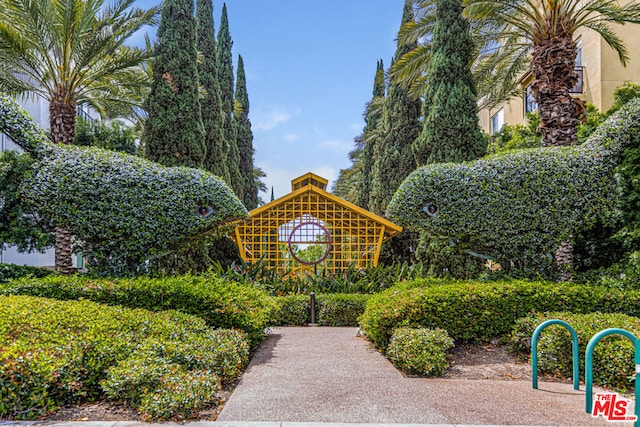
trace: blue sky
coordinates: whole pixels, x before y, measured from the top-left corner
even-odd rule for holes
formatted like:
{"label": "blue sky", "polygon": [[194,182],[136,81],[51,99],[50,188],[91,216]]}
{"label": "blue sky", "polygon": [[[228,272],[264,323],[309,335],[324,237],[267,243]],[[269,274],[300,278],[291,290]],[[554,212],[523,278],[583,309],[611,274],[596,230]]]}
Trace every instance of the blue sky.
{"label": "blue sky", "polygon": [[[348,153],[353,147],[353,139],[361,132],[364,125],[363,114],[365,103],[371,100],[376,61],[382,58],[387,69],[395,52],[395,38],[401,22],[404,0],[226,0],[235,64],[239,53],[244,60],[250,104],[250,118],[254,134],[255,164],[267,173],[265,181],[269,188],[273,185],[276,198],[290,192],[290,181],[303,173],[311,171],[334,182],[341,168],[349,167]],[[217,34],[223,2],[214,0],[214,22]],[[139,0],[138,4],[144,8],[156,3],[152,0]],[[269,201],[270,194],[260,194],[264,201]]]}

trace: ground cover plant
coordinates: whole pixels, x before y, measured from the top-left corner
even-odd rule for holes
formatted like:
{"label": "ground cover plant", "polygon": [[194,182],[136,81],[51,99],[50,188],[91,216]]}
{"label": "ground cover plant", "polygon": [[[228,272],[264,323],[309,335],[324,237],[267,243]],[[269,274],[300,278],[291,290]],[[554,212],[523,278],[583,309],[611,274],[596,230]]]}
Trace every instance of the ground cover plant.
{"label": "ground cover plant", "polygon": [[265,330],[270,324],[275,308],[273,300],[264,292],[253,286],[235,283],[211,276],[193,276],[189,275],[161,278],[142,277],[113,279],[94,278],[76,275],[72,276],[52,276],[41,279],[27,278],[19,279],[0,285],[0,294],[30,295],[65,300],[74,300],[85,299],[104,304],[158,311],[172,309],[201,317],[210,327],[221,328],[233,328],[245,331],[252,345],[257,346],[264,336]]}
{"label": "ground cover plant", "polygon": [[194,411],[214,402],[221,382],[229,382],[237,378],[248,360],[249,348],[245,335],[239,331],[210,329],[203,320],[177,311],[153,312],[108,306],[88,301],[60,301],[37,297],[0,295],[0,338],[4,345],[0,349],[0,416],[28,419],[50,412],[65,404],[91,401],[107,395],[137,408],[146,419],[165,419],[176,416],[186,418]]}
{"label": "ground cover plant", "polygon": [[[578,335],[579,361],[581,379],[584,380],[585,368],[585,352],[588,341],[597,333],[607,328],[619,328],[627,330],[636,336],[640,336],[640,318],[617,313],[604,313],[596,312],[584,314],[577,314],[566,312],[552,312],[542,313],[538,312],[519,319],[514,326],[510,343],[510,352],[528,358],[531,352],[525,340],[531,338],[535,329],[546,320],[555,319],[563,320],[571,325]],[[627,338],[616,336],[609,336],[602,339],[594,348],[593,359],[593,383],[609,388],[624,392],[634,387],[634,346]],[[570,333],[564,328],[552,325],[543,330],[538,341],[538,369],[542,373],[572,377],[572,354]]]}

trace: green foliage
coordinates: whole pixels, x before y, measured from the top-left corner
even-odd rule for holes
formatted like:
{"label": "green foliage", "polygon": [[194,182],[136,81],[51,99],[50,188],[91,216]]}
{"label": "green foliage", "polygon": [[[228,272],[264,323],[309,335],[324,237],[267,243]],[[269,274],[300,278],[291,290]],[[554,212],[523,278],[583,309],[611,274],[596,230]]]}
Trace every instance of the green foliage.
{"label": "green foliage", "polygon": [[426,277],[428,269],[425,265],[419,263],[415,264],[401,263],[390,265],[379,265],[368,269],[349,268],[338,275],[299,275],[283,274],[270,267],[267,263],[259,262],[253,264],[233,264],[225,268],[219,263],[214,263],[211,272],[217,276],[235,282],[243,283],[257,286],[275,296],[302,294],[308,295],[312,292],[325,294],[332,293],[354,293],[371,294],[390,287],[398,282]]}
{"label": "green foliage", "polygon": [[[585,355],[587,344],[595,334],[605,329],[612,328],[624,329],[636,336],[640,335],[640,319],[622,314],[596,312],[585,314],[574,314],[567,312],[551,312],[547,313],[534,313],[517,321],[513,329],[510,348],[512,352],[528,356],[531,351],[522,344],[526,338],[531,338],[536,327],[546,320],[555,319],[564,320],[572,326],[578,335],[579,363],[582,380],[585,369]],[[593,359],[593,379],[595,384],[612,389],[625,392],[634,387],[634,346],[626,337],[610,336],[602,339],[594,348]],[[543,330],[538,340],[538,362],[539,372],[554,375],[558,373],[566,377],[572,377],[572,362],[571,337],[566,328],[552,325]]]}
{"label": "green foliage", "polygon": [[197,64],[196,29],[193,0],[168,0],[163,3],[161,20],[157,33],[157,42],[154,49],[155,56],[152,64],[153,80],[150,93],[146,103],[148,115],[145,125],[145,153],[146,157],[166,166],[202,167],[206,155],[205,134],[199,98],[199,84]]}
{"label": "green foliage", "polygon": [[53,236],[50,232],[52,227],[39,223],[36,213],[27,207],[25,201],[20,197],[21,185],[33,174],[33,159],[27,154],[19,154],[13,150],[0,152],[0,245],[14,244],[20,252],[39,250],[44,250],[53,245]]}
{"label": "green foliage", "polygon": [[196,5],[197,33],[197,43],[198,51],[202,56],[202,60],[198,62],[198,74],[199,82],[205,91],[201,101],[201,111],[205,134],[206,155],[203,165],[204,169],[222,178],[225,182],[229,183],[229,171],[227,165],[227,148],[224,138],[223,130],[224,126],[224,116],[222,108],[222,102],[218,77],[217,52],[217,46],[215,38],[212,0],[197,0]]}
{"label": "green foliage", "polygon": [[239,196],[248,210],[252,210],[258,207],[258,189],[254,177],[253,154],[254,156],[253,139],[253,135],[249,118],[249,99],[246,86],[246,80],[243,57],[239,55],[238,59],[236,89],[236,96],[235,100],[240,109],[234,116],[237,126],[237,143],[239,154],[239,168],[243,181],[243,189]]}
{"label": "green foliage", "polygon": [[413,328],[399,328],[394,331],[385,354],[397,368],[409,374],[415,374],[428,377],[434,377],[443,376],[448,367],[447,358],[448,350],[454,347],[454,342],[445,330],[441,329]]}
{"label": "green foliage", "polygon": [[[50,299],[22,296],[0,296],[0,338],[4,344],[0,351],[0,415],[23,419],[34,418],[67,403],[82,402],[102,397],[103,385],[110,384],[109,388],[122,390],[123,400],[131,402],[148,393],[155,393],[163,398],[162,404],[169,412],[150,412],[148,415],[164,419],[194,409],[192,403],[197,398],[200,405],[214,402],[218,388],[218,374],[225,381],[233,381],[248,361],[248,346],[241,331],[212,330],[199,318],[174,311],[154,313],[145,310],[106,306],[88,301],[58,301]],[[134,382],[142,386],[135,390]],[[209,372],[204,378],[201,371]],[[236,365],[235,371],[227,368]],[[146,366],[153,360],[153,366]],[[151,385],[157,386],[154,392]]]}
{"label": "green foliage", "polygon": [[[90,263],[99,272],[121,275],[135,273],[147,258],[178,247],[189,237],[218,230],[229,221],[246,217],[247,211],[223,182],[207,172],[182,167],[168,168],[134,156],[91,147],[87,148],[47,144],[44,136],[36,130],[23,109],[17,107],[15,101],[3,96],[0,100],[0,129],[7,132],[17,144],[27,148],[32,138],[40,138],[38,160],[33,164],[31,177],[22,183],[21,188],[27,210],[35,211],[43,222],[71,230],[77,239],[78,248],[91,255]],[[26,126],[22,132],[16,125]]]}
{"label": "green foliage", "polygon": [[38,280],[32,279],[15,280],[0,287],[0,293],[37,296],[66,300],[85,299],[104,304],[159,311],[171,309],[198,316],[206,321],[209,326],[219,328],[235,328],[245,331],[254,346],[258,344],[264,335],[264,330],[269,324],[274,306],[272,301],[264,292],[249,285],[243,285],[208,276],[185,276],[158,278],[141,277],[128,279],[94,279],[81,276],[62,277],[54,276]]}
{"label": "green foliage", "polygon": [[[526,126],[517,124],[515,125],[504,125],[499,132],[491,136],[487,150],[488,154],[499,154],[507,152],[511,150],[529,148],[541,147],[541,134],[537,131],[540,121],[540,116],[538,112],[527,113],[527,122]],[[580,130],[577,132],[580,134]]]}
{"label": "green foliage", "polygon": [[46,144],[49,140],[30,117],[26,110],[19,105],[14,99],[1,92],[0,93],[0,130],[19,146],[28,153],[37,156],[46,150]]}
{"label": "green foliage", "polygon": [[398,285],[372,296],[368,301],[363,315],[360,319],[360,327],[379,349],[386,349],[394,329],[401,327],[443,328],[457,341],[486,341],[509,334],[517,319],[524,317],[533,311],[569,310],[577,313],[602,312],[619,312],[634,316],[640,315],[640,292],[585,285],[519,281],[488,283],[459,281],[447,283],[433,280],[418,280]]}
{"label": "green foliage", "polygon": [[387,215],[402,225],[447,237],[462,249],[490,257],[505,267],[515,266],[519,268],[537,264],[544,265],[546,259],[570,233],[594,222],[598,213],[612,203],[615,195],[614,171],[623,149],[629,146],[640,132],[640,101],[630,103],[607,121],[586,143],[579,147],[529,149],[485,158],[465,164],[438,164],[421,167],[410,175],[398,190],[388,208]]}
{"label": "green foliage", "polygon": [[224,118],[223,135],[227,150],[227,164],[229,172],[229,184],[237,196],[242,200],[244,199],[244,177],[240,170],[240,155],[237,141],[238,135],[238,131],[236,123],[234,119],[234,77],[233,72],[232,49],[233,42],[231,38],[227,13],[227,8],[225,2],[221,14],[221,23],[217,39],[217,56],[218,78],[220,86],[222,107]]}
{"label": "green foliage", "polygon": [[[377,214],[383,214],[395,191],[406,177],[415,169],[416,165],[410,146],[420,133],[423,125],[420,121],[421,111],[421,100],[410,96],[406,87],[394,82],[390,82],[384,103],[382,113],[378,127],[380,134],[379,139],[374,146],[373,156],[374,160],[371,173],[371,187],[368,210]],[[410,22],[414,20],[413,6],[405,1],[403,13],[402,23]],[[414,48],[418,40],[399,46],[395,55],[396,60],[405,53]]]}
{"label": "green foliage", "polygon": [[424,276],[433,277],[467,279],[471,279],[479,277],[486,269],[484,265],[486,260],[480,257],[472,255],[460,250],[461,245],[457,244],[446,237],[436,236],[423,232],[420,235],[416,252],[416,258],[420,260],[423,264],[428,266],[428,270]]}
{"label": "green foliage", "polygon": [[5,283],[11,281],[9,280],[25,277],[43,278],[54,274],[56,272],[42,268],[24,265],[6,264],[0,264],[0,283]]}
{"label": "green foliage", "polygon": [[[357,326],[359,317],[363,314],[365,305],[367,300],[370,296],[361,294],[344,294],[336,293],[334,294],[322,294],[316,295],[315,301],[316,313],[316,323],[322,326]],[[275,324],[283,326],[302,326],[310,323],[310,295],[289,295],[275,298],[276,303],[278,308],[275,317]]]}
{"label": "green foliage", "polygon": [[431,40],[431,56],[426,73],[429,81],[424,98],[424,123],[422,132],[411,145],[418,165],[434,163],[469,161],[485,155],[487,143],[478,124],[477,92],[470,67],[473,59],[474,44],[469,29],[469,23],[462,15],[462,6],[460,0],[437,0],[435,11],[436,21]]}
{"label": "green foliage", "polygon": [[108,123],[100,121],[94,122],[84,119],[79,116],[76,122],[73,144],[79,146],[92,146],[115,151],[119,151],[134,155],[137,154],[136,140],[137,136],[133,128],[125,126],[121,121],[111,121]]}

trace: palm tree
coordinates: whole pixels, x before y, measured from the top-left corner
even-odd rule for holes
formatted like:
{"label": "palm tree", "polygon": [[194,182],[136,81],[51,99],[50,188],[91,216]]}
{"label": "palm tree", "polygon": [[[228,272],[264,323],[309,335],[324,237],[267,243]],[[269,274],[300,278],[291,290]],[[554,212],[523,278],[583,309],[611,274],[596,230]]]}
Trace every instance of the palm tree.
{"label": "palm tree", "polygon": [[[578,30],[585,28],[596,31],[611,48],[617,52],[623,66],[629,59],[626,47],[613,28],[613,24],[640,23],[640,4],[633,1],[622,6],[614,0],[465,0],[464,14],[470,20],[472,33],[476,44],[476,57],[473,68],[482,106],[494,105],[509,98],[517,87],[516,81],[528,68],[533,75],[532,93],[538,103],[541,117],[542,146],[572,145],[576,140],[575,129],[585,111],[583,103],[572,97],[569,92],[579,78],[574,70],[577,50],[574,38]],[[420,37],[423,43],[399,61],[392,75],[414,86],[414,93],[421,94],[428,79],[424,74],[430,54],[429,36],[434,24],[431,18],[434,0],[414,0],[418,10],[416,23],[405,26],[399,35],[399,42]]]}
{"label": "palm tree", "polygon": [[[126,46],[125,42],[145,25],[157,25],[159,6],[146,10],[131,7],[135,0],[118,0],[107,6],[103,0],[0,0],[0,90],[13,95],[34,94],[47,100],[49,104],[51,138],[54,143],[70,144],[74,139],[77,105],[87,103],[102,114],[116,110],[131,109],[141,102],[148,78],[140,65],[152,55],[149,50]],[[71,233],[66,228],[56,228],[56,268],[68,273],[71,268]]]}

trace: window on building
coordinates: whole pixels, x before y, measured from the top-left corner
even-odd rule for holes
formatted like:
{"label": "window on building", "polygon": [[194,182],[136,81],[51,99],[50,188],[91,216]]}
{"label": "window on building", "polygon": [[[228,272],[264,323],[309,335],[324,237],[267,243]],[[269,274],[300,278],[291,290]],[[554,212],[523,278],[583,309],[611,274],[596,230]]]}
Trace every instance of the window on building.
{"label": "window on building", "polygon": [[534,112],[538,110],[538,104],[535,100],[532,94],[531,90],[531,86],[530,85],[526,87],[524,98],[525,114]]}
{"label": "window on building", "polygon": [[582,41],[579,37],[576,41],[577,52],[576,54],[575,65],[577,69],[577,67],[581,67],[583,66],[582,61]]}
{"label": "window on building", "polygon": [[504,111],[505,110],[501,109],[491,117],[491,135],[495,134],[500,131],[504,124]]}

